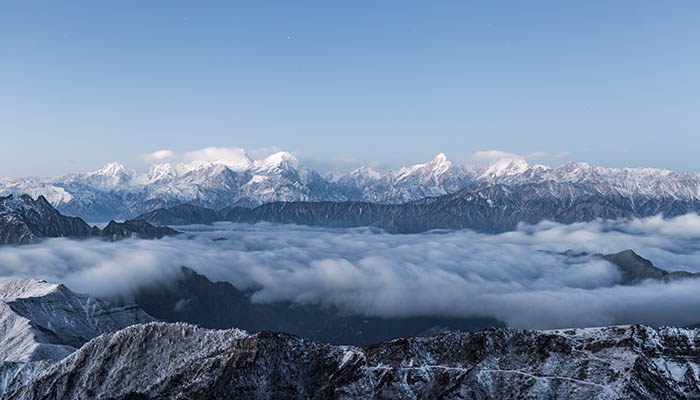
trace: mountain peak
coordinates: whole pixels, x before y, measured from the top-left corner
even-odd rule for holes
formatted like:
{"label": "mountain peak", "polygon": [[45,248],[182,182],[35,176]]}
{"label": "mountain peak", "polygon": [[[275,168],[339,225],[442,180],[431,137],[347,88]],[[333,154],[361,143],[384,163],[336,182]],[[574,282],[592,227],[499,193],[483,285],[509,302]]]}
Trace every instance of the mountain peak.
{"label": "mountain peak", "polygon": [[444,153],[440,153],[434,157],[432,161],[432,162],[436,162],[441,163],[449,161]]}
{"label": "mountain peak", "polygon": [[102,168],[92,173],[94,175],[98,175],[114,177],[121,176],[125,174],[130,174],[126,167],[122,164],[118,162],[111,162],[106,165]]}
{"label": "mountain peak", "polygon": [[269,156],[262,160],[256,161],[257,166],[265,168],[281,167],[285,165],[290,166],[295,169],[301,169],[301,165],[298,159],[288,152],[280,151]]}
{"label": "mountain peak", "polygon": [[530,168],[529,164],[521,157],[514,157],[510,158],[505,158],[495,162],[488,167],[481,176],[482,179],[492,179],[506,176],[510,176],[520,174],[526,171]]}

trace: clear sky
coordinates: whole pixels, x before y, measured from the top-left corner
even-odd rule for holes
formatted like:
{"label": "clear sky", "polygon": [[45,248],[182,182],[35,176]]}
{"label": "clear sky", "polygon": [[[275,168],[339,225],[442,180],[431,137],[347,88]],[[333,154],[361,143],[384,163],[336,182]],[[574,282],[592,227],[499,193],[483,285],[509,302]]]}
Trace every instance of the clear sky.
{"label": "clear sky", "polygon": [[520,154],[547,153],[563,157],[532,156],[539,162],[553,165],[570,159],[608,166],[647,166],[700,171],[700,1],[274,1],[5,1],[0,3],[0,176],[46,175],[95,169],[112,160],[137,168],[144,163],[140,155],[164,149],[182,153],[210,146],[285,149],[310,162],[356,159],[394,165],[423,161],[442,151],[455,160],[477,151],[496,149]]}

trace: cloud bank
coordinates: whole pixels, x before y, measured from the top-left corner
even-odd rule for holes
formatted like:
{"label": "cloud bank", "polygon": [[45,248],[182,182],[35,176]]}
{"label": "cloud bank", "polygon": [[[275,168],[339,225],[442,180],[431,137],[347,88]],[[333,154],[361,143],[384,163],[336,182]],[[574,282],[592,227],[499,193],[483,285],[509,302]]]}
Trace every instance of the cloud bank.
{"label": "cloud bank", "polygon": [[226,280],[240,288],[254,290],[253,300],[258,302],[289,301],[306,304],[333,305],[347,312],[376,316],[442,315],[456,317],[494,317],[514,327],[538,329],[632,323],[682,325],[700,322],[700,279],[664,283],[648,282],[638,286],[614,286],[619,273],[613,265],[591,256],[574,261],[557,253],[572,250],[593,253],[611,253],[630,248],[667,270],[700,271],[700,216],[689,215],[669,220],[651,218],[622,222],[598,222],[567,225],[544,223],[497,235],[485,235],[470,231],[440,232],[412,235],[393,235],[372,229],[322,229],[290,225],[258,224],[254,225],[221,223],[210,226],[179,227],[186,235],[155,241],[133,240],[111,243],[96,240],[80,241],[53,238],[38,245],[0,248],[0,275],[30,277],[65,283],[74,290],[101,295],[124,293],[144,283],[171,279],[179,274],[179,265],[187,265],[215,280]]}

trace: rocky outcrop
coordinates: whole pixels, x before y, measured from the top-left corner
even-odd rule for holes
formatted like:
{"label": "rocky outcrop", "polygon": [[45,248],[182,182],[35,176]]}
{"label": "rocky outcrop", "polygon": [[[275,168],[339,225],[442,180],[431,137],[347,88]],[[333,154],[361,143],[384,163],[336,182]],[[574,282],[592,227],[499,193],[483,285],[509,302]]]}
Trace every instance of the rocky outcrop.
{"label": "rocky outcrop", "polygon": [[668,281],[679,279],[694,278],[700,278],[700,273],[694,273],[686,271],[677,271],[669,272],[653,265],[651,261],[640,256],[633,251],[628,249],[618,253],[605,255],[600,255],[600,257],[616,265],[621,274],[621,284],[636,284],[648,279]]}
{"label": "rocky outcrop", "polygon": [[18,197],[11,195],[0,198],[0,244],[26,244],[35,243],[44,238],[55,238],[59,237],[78,238],[102,237],[114,240],[135,237],[150,239],[161,238],[165,236],[177,234],[179,232],[167,227],[155,227],[145,221],[138,220],[119,223],[112,221],[102,230],[95,226],[91,227],[80,218],[64,216],[53,207],[44,197],[40,196],[35,200],[30,196],[25,194]]}
{"label": "rocky outcrop", "polygon": [[43,237],[90,237],[93,233],[93,229],[80,218],[64,216],[51,206],[44,197],[40,196],[35,200],[30,196],[25,194],[17,197],[12,195],[0,197],[0,244],[20,244],[35,243]]}
{"label": "rocky outcrop", "polygon": [[99,235],[110,240],[119,240],[133,237],[145,239],[159,239],[168,236],[172,236],[178,234],[179,232],[166,226],[162,226],[156,227],[143,220],[132,220],[119,223],[111,220],[101,231]]}

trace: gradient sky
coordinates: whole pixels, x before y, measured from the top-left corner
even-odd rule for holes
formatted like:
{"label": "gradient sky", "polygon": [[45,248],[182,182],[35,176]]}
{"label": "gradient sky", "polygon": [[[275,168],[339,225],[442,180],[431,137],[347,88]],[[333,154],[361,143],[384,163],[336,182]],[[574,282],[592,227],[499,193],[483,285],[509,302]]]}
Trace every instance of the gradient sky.
{"label": "gradient sky", "polygon": [[164,149],[181,153],[209,146],[286,149],[312,164],[354,158],[390,166],[422,161],[442,152],[457,160],[477,151],[495,149],[526,155],[534,153],[565,154],[562,158],[529,157],[533,161],[554,165],[570,159],[608,166],[647,166],[700,171],[700,1],[552,1],[336,2],[280,1],[276,2],[108,1],[7,1],[0,3],[0,176],[45,175],[96,169],[110,160],[143,167],[142,154]]}

